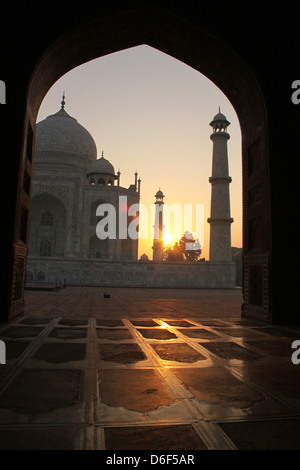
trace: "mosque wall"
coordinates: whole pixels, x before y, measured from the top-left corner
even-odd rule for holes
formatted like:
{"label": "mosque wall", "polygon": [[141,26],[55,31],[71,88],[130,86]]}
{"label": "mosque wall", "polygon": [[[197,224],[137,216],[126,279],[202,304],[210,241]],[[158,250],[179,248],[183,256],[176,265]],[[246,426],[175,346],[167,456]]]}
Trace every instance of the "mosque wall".
{"label": "mosque wall", "polygon": [[58,284],[89,286],[118,287],[146,287],[169,288],[236,288],[236,263],[215,262],[177,263],[156,263],[152,261],[122,262],[90,260],[68,260],[61,258],[47,260],[31,257],[27,262],[26,282],[28,287],[33,285]]}

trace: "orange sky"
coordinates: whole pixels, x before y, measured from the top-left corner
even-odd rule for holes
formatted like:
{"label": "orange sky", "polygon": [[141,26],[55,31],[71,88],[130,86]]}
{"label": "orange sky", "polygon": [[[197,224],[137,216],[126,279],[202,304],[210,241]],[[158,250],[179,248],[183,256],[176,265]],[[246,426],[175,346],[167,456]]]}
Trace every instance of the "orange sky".
{"label": "orange sky", "polygon": [[[190,204],[195,208],[196,204],[204,204],[204,237],[202,249],[202,257],[209,258],[209,225],[206,220],[210,215],[210,196],[211,186],[207,180],[211,176],[212,154],[211,128],[209,123],[217,113],[219,106],[231,124],[228,129],[231,138],[228,142],[229,164],[229,173],[232,178],[230,187],[232,226],[232,246],[242,247],[242,212],[241,143],[240,127],[237,116],[231,104],[224,94],[209,80],[203,75],[179,61],[148,46],[139,46],[94,60],[72,70],[55,83],[45,97],[39,112],[38,121],[59,110],[63,91],[65,91],[66,111],[90,132],[96,143],[99,159],[103,150],[105,156],[114,166],[116,173],[120,167],[121,175],[121,186],[127,187],[134,182],[134,174],[137,169],[141,181],[141,203],[150,209],[155,200],[154,195],[160,186],[165,195],[165,204]],[[139,241],[139,256],[145,252],[152,260],[152,244],[153,230],[149,222],[148,239]],[[146,230],[141,221],[141,232]]]}

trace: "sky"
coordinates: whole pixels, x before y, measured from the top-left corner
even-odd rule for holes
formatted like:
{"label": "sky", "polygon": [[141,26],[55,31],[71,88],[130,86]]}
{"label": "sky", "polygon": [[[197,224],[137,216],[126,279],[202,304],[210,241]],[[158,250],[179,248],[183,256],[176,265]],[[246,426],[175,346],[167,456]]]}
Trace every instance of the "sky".
{"label": "sky", "polygon": [[[99,159],[101,154],[113,164],[116,172],[120,169],[121,175],[120,185],[126,188],[133,184],[135,170],[141,179],[141,202],[150,214],[157,190],[161,189],[165,195],[164,202],[170,206],[179,204],[183,213],[185,203],[191,206],[193,213],[193,228],[183,227],[201,240],[202,251],[201,258],[209,259],[209,225],[206,220],[210,215],[211,186],[208,180],[212,167],[212,142],[210,138],[213,129],[208,125],[220,109],[230,123],[228,130],[230,137],[228,144],[229,174],[232,178],[230,189],[231,212],[234,222],[231,226],[232,246],[242,247],[242,198],[241,135],[238,117],[230,102],[220,89],[201,73],[178,60],[146,45],[142,45],[99,58],[75,68],[60,78],[49,90],[40,107],[37,122],[60,110],[63,91],[65,94],[65,110],[90,132],[95,141]],[[140,217],[139,258],[144,252],[152,260],[153,230],[150,217]],[[196,233],[196,205],[200,206],[204,215],[203,233]],[[171,238],[179,239],[176,234],[171,233]]]}

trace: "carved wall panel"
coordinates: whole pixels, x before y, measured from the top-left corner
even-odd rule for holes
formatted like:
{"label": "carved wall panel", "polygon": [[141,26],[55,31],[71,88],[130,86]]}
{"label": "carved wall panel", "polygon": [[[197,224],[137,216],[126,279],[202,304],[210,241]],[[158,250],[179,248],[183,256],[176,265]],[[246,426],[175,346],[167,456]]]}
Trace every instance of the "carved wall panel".
{"label": "carved wall panel", "polygon": [[254,249],[258,249],[262,247],[264,234],[262,229],[263,221],[261,216],[259,216],[249,220],[248,225],[248,247],[249,251]]}
{"label": "carved wall panel", "polygon": [[258,171],[260,170],[261,166],[261,152],[260,145],[261,145],[259,141],[257,141],[249,147],[248,152],[248,177],[250,177]]}
{"label": "carved wall panel", "polygon": [[248,205],[249,209],[258,204],[262,201],[263,195],[263,190],[262,185],[259,181],[259,183],[255,185],[248,190]]}
{"label": "carved wall panel", "polygon": [[262,320],[269,321],[271,320],[269,300],[269,268],[270,260],[268,255],[264,254],[259,254],[255,255],[249,255],[244,257],[244,307],[243,316],[247,318],[250,317],[255,317]]}
{"label": "carved wall panel", "polygon": [[27,250],[25,246],[17,245],[17,243],[14,247],[14,257],[13,274],[13,278],[11,294],[10,317],[11,319],[23,313],[24,305],[24,292],[25,276],[26,262]]}

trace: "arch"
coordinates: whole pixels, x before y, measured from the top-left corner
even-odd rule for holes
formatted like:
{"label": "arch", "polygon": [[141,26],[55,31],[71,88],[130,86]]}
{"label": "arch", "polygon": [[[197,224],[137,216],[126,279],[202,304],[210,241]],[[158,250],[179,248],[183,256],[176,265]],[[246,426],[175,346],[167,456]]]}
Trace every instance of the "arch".
{"label": "arch", "polygon": [[51,194],[45,192],[37,195],[32,198],[31,209],[29,242],[29,256],[57,256],[64,255],[66,240],[66,208],[60,200]]}
{"label": "arch", "polygon": [[50,238],[44,238],[46,237],[39,239],[39,256],[43,256],[50,257],[52,254],[52,239]]}
{"label": "arch", "polygon": [[[223,91],[234,107],[244,130],[254,127],[258,124],[262,125],[266,122],[265,107],[261,92],[255,79],[248,67],[229,47],[205,31],[185,22],[165,11],[160,10],[154,7],[146,7],[132,12],[124,12],[120,16],[94,20],[77,28],[61,37],[49,48],[40,61],[32,77],[29,89],[28,100],[35,121],[40,105],[49,88],[63,75],[77,66],[94,59],[105,55],[139,45],[146,44],[175,58],[201,72]],[[248,113],[249,109],[256,122],[252,123]],[[55,67],[49,67],[51,60]],[[192,45],[192,51],[186,52]],[[131,27],[127,28],[129,19]]]}
{"label": "arch", "polygon": [[[224,92],[235,109],[240,123],[242,138],[243,210],[243,244],[245,264],[243,316],[254,316],[270,321],[271,315],[269,298],[270,272],[269,268],[271,248],[271,219],[269,189],[269,167],[267,141],[267,118],[264,101],[259,85],[246,63],[226,44],[191,22],[186,22],[178,16],[174,16],[166,10],[149,6],[130,9],[103,17],[77,27],[61,37],[49,47],[35,68],[28,88],[27,105],[27,120],[26,127],[34,129],[39,106],[50,87],[63,75],[75,67],[93,59],[134,46],[146,44],[172,56],[202,73]],[[259,211],[255,213],[255,219],[260,227],[260,237],[256,237],[254,246],[249,247],[249,226],[253,217],[248,202],[248,193],[254,182],[260,183],[263,190]],[[249,291],[249,282],[255,290],[255,283],[264,283],[259,288],[265,293],[261,305],[252,305],[247,296]],[[265,274],[263,278],[251,277],[251,271],[247,272],[248,266],[263,262]],[[254,166],[260,170],[253,174],[249,170]]]}
{"label": "arch", "polygon": [[53,213],[49,211],[46,211],[42,213],[41,220],[41,225],[44,226],[53,226]]}
{"label": "arch", "polygon": [[45,281],[45,279],[46,277],[44,272],[43,271],[39,271],[37,274],[37,281]]}
{"label": "arch", "polygon": [[97,184],[100,185],[105,185],[105,179],[101,177],[100,179],[99,177]]}

